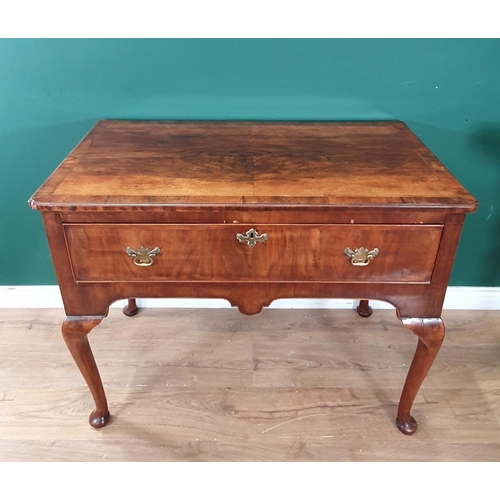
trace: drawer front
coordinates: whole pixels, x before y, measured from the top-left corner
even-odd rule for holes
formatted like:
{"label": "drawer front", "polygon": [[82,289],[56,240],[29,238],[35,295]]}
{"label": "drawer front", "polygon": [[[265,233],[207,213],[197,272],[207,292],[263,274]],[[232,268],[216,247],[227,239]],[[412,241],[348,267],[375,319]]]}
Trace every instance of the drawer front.
{"label": "drawer front", "polygon": [[[430,281],[443,229],[443,225],[365,225],[347,224],[293,225],[205,224],[201,225],[179,224],[65,224],[64,229],[74,277],[77,282],[197,281],[306,282],[426,282]],[[372,252],[376,247],[379,253],[365,265],[354,265],[346,254],[346,248],[354,252],[362,247]],[[237,233],[245,236],[250,229],[256,230],[258,235],[267,234],[267,241],[257,241],[253,247],[244,240],[238,242]],[[141,265],[141,258],[133,255],[141,247],[156,251],[148,265]]]}

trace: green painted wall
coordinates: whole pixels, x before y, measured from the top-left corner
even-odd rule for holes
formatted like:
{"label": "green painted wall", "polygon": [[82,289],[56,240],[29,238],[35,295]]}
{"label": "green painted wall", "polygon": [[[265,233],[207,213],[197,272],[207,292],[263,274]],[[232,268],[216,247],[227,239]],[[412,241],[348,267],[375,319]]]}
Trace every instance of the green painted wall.
{"label": "green painted wall", "polygon": [[39,213],[30,210],[26,202],[35,189],[72,149],[98,119],[109,118],[334,120],[339,119],[400,119],[407,124],[479,201],[479,210],[467,219],[452,276],[451,285],[500,287],[500,39],[103,39],[0,39],[0,243],[4,253],[0,261],[0,285],[55,284],[55,279]]}

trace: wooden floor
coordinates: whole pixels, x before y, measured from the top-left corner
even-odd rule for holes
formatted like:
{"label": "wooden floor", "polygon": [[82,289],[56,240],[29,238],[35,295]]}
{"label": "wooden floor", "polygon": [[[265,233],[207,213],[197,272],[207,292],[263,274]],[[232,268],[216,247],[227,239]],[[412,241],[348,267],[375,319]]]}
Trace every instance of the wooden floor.
{"label": "wooden floor", "polygon": [[416,344],[416,337],[401,325],[393,311],[377,310],[366,320],[349,310],[268,310],[249,318],[232,309],[144,309],[134,318],[126,318],[119,309],[112,309],[109,316],[89,336],[107,393],[112,418],[109,426],[97,431],[86,423],[93,406],[91,397],[59,334],[63,310],[31,309],[0,309],[0,461],[276,461],[500,461],[500,311],[446,311],[443,315],[447,328],[446,340],[414,404],[413,414],[420,426],[414,436],[403,436],[394,423],[399,396]]}

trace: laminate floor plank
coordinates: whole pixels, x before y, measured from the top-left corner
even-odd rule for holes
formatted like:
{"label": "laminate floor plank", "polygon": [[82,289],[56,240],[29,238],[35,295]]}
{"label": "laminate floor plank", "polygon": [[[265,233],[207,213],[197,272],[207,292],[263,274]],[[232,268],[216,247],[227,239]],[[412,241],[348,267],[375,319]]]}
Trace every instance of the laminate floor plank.
{"label": "laminate floor plank", "polygon": [[[32,461],[39,462],[78,462],[86,461],[97,462],[160,462],[171,461],[182,462],[186,461],[207,462],[299,462],[350,462],[352,457],[351,444],[344,442],[304,442],[299,440],[243,439],[232,438],[229,442],[215,439],[210,441],[165,439],[161,440],[140,439],[108,440],[105,447],[96,442],[87,440],[75,441],[51,441],[29,440],[16,442],[19,449],[28,451],[25,455],[21,452],[14,455],[12,462]],[[10,447],[11,442],[0,440],[0,448]]]}
{"label": "laminate floor plank", "polygon": [[448,331],[442,348],[415,401],[412,413],[420,424],[415,436],[403,436],[394,424],[401,389],[416,346],[416,337],[402,326],[392,310],[376,310],[370,319],[361,318],[352,310],[266,310],[256,316],[247,317],[234,310],[145,309],[133,318],[124,317],[119,309],[111,309],[109,316],[88,335],[103,378],[112,417],[109,426],[99,430],[91,429],[87,420],[93,406],[90,394],[61,337],[60,326],[64,314],[61,310],[33,309],[0,309],[0,461],[417,461],[500,461],[500,311],[445,311],[443,317]]}
{"label": "laminate floor plank", "polygon": [[419,440],[409,443],[387,442],[368,442],[364,441],[352,442],[352,461],[367,462],[461,462],[498,462],[500,455],[500,444],[496,443],[446,443],[424,440]]}

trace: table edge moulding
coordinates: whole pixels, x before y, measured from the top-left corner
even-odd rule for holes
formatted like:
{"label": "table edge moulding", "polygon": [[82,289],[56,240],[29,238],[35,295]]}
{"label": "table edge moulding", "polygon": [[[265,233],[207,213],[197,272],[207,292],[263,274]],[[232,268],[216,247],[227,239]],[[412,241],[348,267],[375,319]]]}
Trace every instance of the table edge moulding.
{"label": "table edge moulding", "polygon": [[257,314],[274,300],[284,298],[308,298],[359,299],[358,313],[365,318],[371,316],[370,298],[392,303],[403,325],[417,335],[417,347],[400,398],[396,421],[399,431],[412,435],[418,427],[410,412],[415,397],[443,342],[444,326],[441,316],[444,298],[466,214],[476,210],[477,202],[402,121],[293,122],[100,120],[30,198],[30,207],[41,212],[65,312],[61,333],[90,390],[96,406],[89,420],[95,429],[108,424],[110,416],[104,388],[86,335],[107,316],[110,303],[128,298],[124,313],[130,317],[138,312],[135,298],[224,298],[246,315]]}

